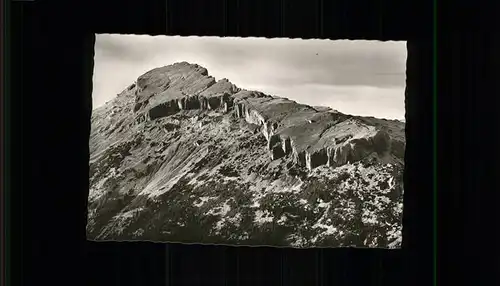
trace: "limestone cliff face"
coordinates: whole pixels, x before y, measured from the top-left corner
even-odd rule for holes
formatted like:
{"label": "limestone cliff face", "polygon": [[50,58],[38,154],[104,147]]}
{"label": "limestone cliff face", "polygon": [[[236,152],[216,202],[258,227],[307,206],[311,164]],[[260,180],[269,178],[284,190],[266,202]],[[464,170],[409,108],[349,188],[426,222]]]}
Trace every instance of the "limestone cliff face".
{"label": "limestone cliff face", "polygon": [[[325,245],[351,245],[397,247],[400,242],[400,201],[402,197],[402,172],[405,144],[403,122],[349,115],[324,107],[312,107],[284,98],[280,98],[237,87],[227,79],[215,80],[203,66],[182,62],[154,69],[140,76],[111,102],[93,111],[90,144],[91,188],[89,200],[89,237],[97,239],[139,239],[182,240],[179,235],[185,231],[193,235],[196,230],[188,226],[192,220],[207,224],[211,238],[224,242],[260,243],[254,239],[265,234],[268,223],[283,226],[287,233],[283,240],[299,247],[321,243]],[[392,213],[390,217],[381,219],[378,232],[387,232],[386,242],[378,241],[369,235],[354,243],[352,235],[358,230],[339,227],[354,219],[370,221],[361,214],[347,218],[339,207],[351,208],[365,199],[352,201],[354,195],[361,192],[363,197],[391,196],[398,199],[384,201],[384,205],[376,208],[381,214]],[[299,213],[291,214],[288,218],[278,217],[278,212],[287,217],[286,211],[268,209],[293,204]],[[182,213],[191,212],[198,215],[170,220],[181,211],[173,208],[182,205]],[[340,206],[325,209],[326,199],[337,196],[334,203]],[[338,230],[333,234],[324,230],[329,224],[332,228],[336,222]],[[298,224],[313,217],[309,225],[287,225],[293,221]],[[205,216],[221,218],[219,222],[206,221]],[[240,211],[237,215],[228,210],[228,206]],[[320,193],[321,200],[309,201]],[[274,220],[266,216],[273,211]],[[259,235],[248,233],[260,229]],[[303,212],[312,212],[301,219]],[[284,198],[275,194],[288,193]],[[239,226],[235,229],[235,221],[239,221]],[[389,234],[388,224],[394,233]],[[234,221],[226,217],[232,214]],[[295,197],[292,204],[288,198]],[[237,231],[240,238],[233,237]],[[309,203],[297,203],[304,200]]]}
{"label": "limestone cliff face", "polygon": [[260,126],[261,131],[266,140],[271,159],[274,160],[291,155],[296,163],[306,167],[310,170],[321,165],[336,167],[361,160],[374,152],[381,158],[393,157],[403,159],[404,141],[400,140],[394,143],[395,149],[391,148],[393,141],[384,128],[378,128],[344,114],[324,108],[315,108],[297,103],[288,99],[269,96],[257,91],[242,90],[224,78],[217,82],[210,76],[205,68],[183,62],[150,71],[138,78],[135,85],[136,105],[135,112],[146,110],[147,118],[153,120],[175,114],[182,110],[222,110],[226,113],[232,112],[235,117],[243,119],[248,123]]}

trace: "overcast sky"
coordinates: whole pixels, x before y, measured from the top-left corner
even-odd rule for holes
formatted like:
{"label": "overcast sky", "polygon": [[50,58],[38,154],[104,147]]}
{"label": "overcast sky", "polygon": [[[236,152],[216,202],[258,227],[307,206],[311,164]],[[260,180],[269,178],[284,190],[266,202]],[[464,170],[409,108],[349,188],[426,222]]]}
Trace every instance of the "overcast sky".
{"label": "overcast sky", "polygon": [[185,61],[198,64],[208,69],[209,74],[217,79],[226,78],[241,88],[261,91],[267,94],[284,97],[313,106],[328,106],[344,113],[394,119],[404,119],[404,104],[405,74],[406,64],[406,42],[352,41],[311,40],[291,39],[192,37],[99,34],[96,39],[93,87],[93,108],[99,107],[114,97],[148,70],[178,62]]}

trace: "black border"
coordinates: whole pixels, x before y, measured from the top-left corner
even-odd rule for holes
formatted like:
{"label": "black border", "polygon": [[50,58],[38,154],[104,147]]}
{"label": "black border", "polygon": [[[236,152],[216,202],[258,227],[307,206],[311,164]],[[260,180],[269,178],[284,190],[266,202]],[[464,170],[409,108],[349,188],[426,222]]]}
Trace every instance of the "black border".
{"label": "black border", "polygon": [[[13,85],[13,122],[20,125],[12,149],[23,147],[22,156],[13,170],[22,180],[13,183],[13,188],[19,190],[13,196],[13,216],[18,222],[13,224],[13,249],[22,249],[12,265],[22,270],[11,279],[29,285],[239,285],[311,284],[318,285],[432,285],[432,99],[433,93],[432,70],[432,21],[425,22],[421,19],[433,19],[431,2],[377,1],[314,1],[301,3],[297,1],[175,1],[143,3],[113,0],[107,1],[72,2],[52,1],[16,2],[12,5],[16,27],[21,33],[14,40],[19,54],[13,68],[18,81]],[[406,104],[407,108],[407,143],[405,183],[404,242],[402,250],[391,251],[372,249],[303,250],[143,243],[95,243],[85,241],[85,215],[88,186],[88,137],[90,121],[94,33],[242,36],[387,40],[408,40],[408,52]]]}

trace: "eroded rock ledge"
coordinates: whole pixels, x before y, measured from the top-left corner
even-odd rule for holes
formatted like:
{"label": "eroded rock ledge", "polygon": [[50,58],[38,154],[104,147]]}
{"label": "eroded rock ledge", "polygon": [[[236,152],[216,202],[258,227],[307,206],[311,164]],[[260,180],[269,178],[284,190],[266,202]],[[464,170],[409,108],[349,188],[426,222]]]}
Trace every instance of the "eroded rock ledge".
{"label": "eroded rock ledge", "polygon": [[266,139],[271,159],[275,160],[287,156],[292,156],[295,163],[310,169],[323,165],[334,167],[361,160],[373,153],[381,157],[393,155],[401,159],[404,154],[404,141],[394,140],[384,128],[372,126],[354,117],[326,108],[315,108],[283,98],[274,97],[255,91],[242,90],[224,78],[216,82],[203,67],[183,62],[152,70],[139,77],[129,88],[135,95],[135,105],[133,111],[139,114],[137,121],[151,120],[172,115],[182,110],[221,110],[245,121],[260,126],[260,131]]}

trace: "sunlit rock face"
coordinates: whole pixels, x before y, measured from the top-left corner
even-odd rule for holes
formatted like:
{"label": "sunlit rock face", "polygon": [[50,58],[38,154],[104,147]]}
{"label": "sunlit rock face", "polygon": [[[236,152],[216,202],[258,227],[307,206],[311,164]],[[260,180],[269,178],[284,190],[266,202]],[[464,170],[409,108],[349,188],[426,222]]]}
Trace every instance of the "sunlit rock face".
{"label": "sunlit rock face", "polygon": [[216,81],[202,66],[183,62],[154,69],[140,76],[112,101],[93,111],[90,141],[90,185],[88,235],[90,239],[147,240],[237,244],[257,244],[301,247],[324,246],[360,246],[397,248],[401,245],[402,179],[405,145],[404,122],[348,115],[326,107],[312,107],[287,99],[239,88],[226,79]]}

